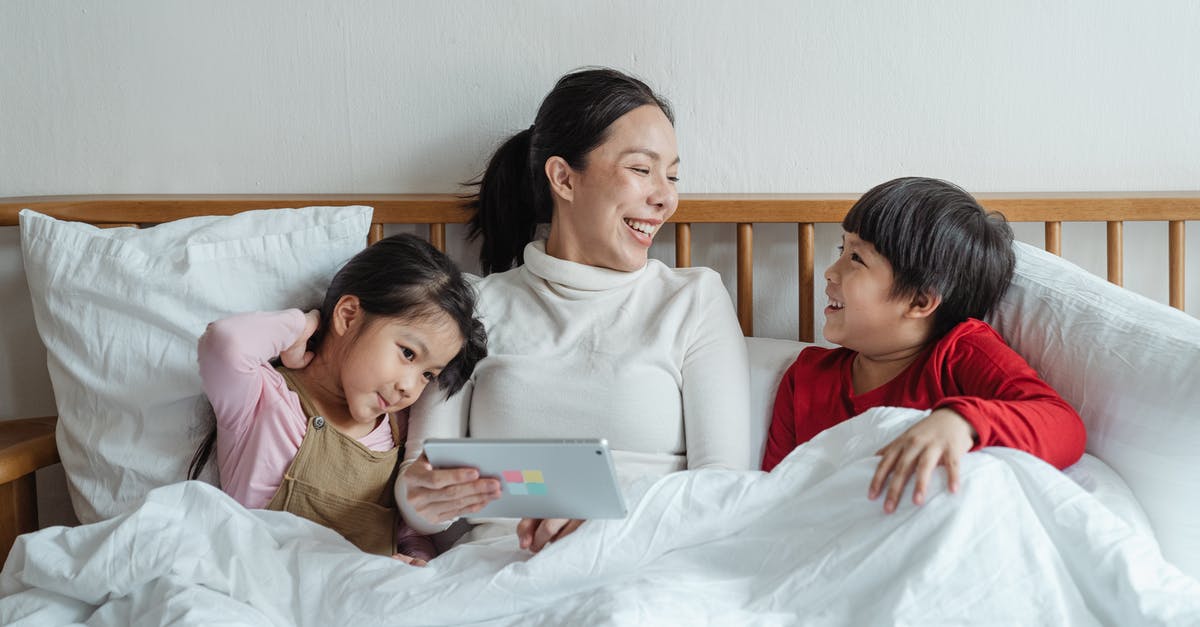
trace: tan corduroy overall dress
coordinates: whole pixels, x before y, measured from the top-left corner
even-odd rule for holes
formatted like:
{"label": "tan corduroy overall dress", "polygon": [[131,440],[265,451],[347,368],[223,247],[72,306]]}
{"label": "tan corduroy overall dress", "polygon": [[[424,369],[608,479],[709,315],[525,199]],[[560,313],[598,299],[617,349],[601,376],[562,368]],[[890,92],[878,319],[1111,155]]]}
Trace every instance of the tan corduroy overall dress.
{"label": "tan corduroy overall dress", "polygon": [[335,530],[365,552],[391,556],[396,552],[396,527],[398,512],[393,491],[402,445],[402,436],[395,417],[389,415],[394,447],[386,451],[373,451],[334,428],[316,412],[314,404],[287,368],[277,367],[290,389],[297,394],[309,424],[300,447],[286,472],[279,488],[267,506],[269,510],[290,512]]}

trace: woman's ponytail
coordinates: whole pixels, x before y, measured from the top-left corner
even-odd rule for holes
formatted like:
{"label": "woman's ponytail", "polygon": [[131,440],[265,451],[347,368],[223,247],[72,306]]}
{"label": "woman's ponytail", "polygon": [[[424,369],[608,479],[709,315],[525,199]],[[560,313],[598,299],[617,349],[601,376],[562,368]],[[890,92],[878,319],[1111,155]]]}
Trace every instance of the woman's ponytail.
{"label": "woman's ponytail", "polygon": [[468,237],[473,240],[482,237],[480,260],[482,274],[502,272],[522,263],[524,246],[533,239],[539,221],[549,222],[549,208],[538,206],[549,201],[545,194],[538,194],[531,162],[531,144],[533,126],[512,136],[493,155],[482,177],[470,184],[479,186],[478,192],[469,199],[467,206],[475,212],[468,225]]}

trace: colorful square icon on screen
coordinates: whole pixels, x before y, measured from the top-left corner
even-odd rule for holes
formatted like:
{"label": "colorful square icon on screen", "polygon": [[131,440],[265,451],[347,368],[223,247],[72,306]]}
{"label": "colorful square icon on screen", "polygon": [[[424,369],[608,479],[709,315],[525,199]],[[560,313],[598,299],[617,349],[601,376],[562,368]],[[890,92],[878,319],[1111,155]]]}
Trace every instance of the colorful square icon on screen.
{"label": "colorful square icon on screen", "polygon": [[506,470],[501,473],[507,487],[509,494],[518,495],[544,495],[548,493],[543,474],[540,470]]}

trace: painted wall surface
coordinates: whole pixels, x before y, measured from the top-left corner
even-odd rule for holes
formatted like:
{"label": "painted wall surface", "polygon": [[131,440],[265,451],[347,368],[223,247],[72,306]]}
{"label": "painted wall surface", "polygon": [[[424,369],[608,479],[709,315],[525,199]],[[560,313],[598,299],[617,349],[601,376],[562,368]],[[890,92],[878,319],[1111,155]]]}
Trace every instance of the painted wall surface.
{"label": "painted wall surface", "polygon": [[[667,0],[658,2],[529,0],[208,2],[15,0],[0,4],[0,196],[115,193],[452,192],[481,170],[489,152],[509,134],[529,125],[541,99],[560,74],[583,65],[608,65],[639,75],[671,100],[676,108],[683,192],[860,192],[901,174],[943,177],[974,191],[1200,190],[1200,5],[1190,0],[1035,2],[840,2]],[[36,336],[15,228],[0,228],[0,419],[54,413],[43,348]],[[796,337],[794,228],[756,229],[756,335]],[[1165,224],[1128,225],[1126,285],[1158,301],[1167,301]],[[696,227],[694,262],[721,269],[732,289],[733,227]],[[1099,274],[1104,272],[1103,224],[1065,228],[1066,257]],[[1189,313],[1200,316],[1200,224],[1189,224]],[[816,267],[827,265],[840,230],[818,229]],[[451,253],[472,269],[474,251],[456,242],[462,231],[451,228]],[[1017,236],[1040,246],[1040,225],[1019,225]],[[652,252],[670,263],[674,248],[660,243]]]}

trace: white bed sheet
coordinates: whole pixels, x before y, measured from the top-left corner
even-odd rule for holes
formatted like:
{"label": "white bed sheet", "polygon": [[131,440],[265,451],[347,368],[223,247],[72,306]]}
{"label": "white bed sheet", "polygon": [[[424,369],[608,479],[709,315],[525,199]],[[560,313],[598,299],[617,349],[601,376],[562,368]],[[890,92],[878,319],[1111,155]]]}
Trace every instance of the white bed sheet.
{"label": "white bed sheet", "polygon": [[706,470],[674,474],[643,485],[627,520],[588,522],[575,534],[531,558],[509,538],[457,547],[423,569],[360,553],[333,532],[288,514],[244,509],[213,487],[193,481],[157,489],[133,512],[105,522],[73,528],[51,528],[20,537],[0,577],[0,624],[203,624],[668,624],[725,623],[767,625],[961,624],[1200,625],[1200,584],[1163,560],[1154,539],[1127,522],[1068,477],[1023,452],[994,448],[967,455],[962,462],[963,489],[950,495],[937,480],[926,505],[887,515],[864,495],[875,464],[872,452],[925,413],[879,408],[830,430],[794,452],[772,473]]}

